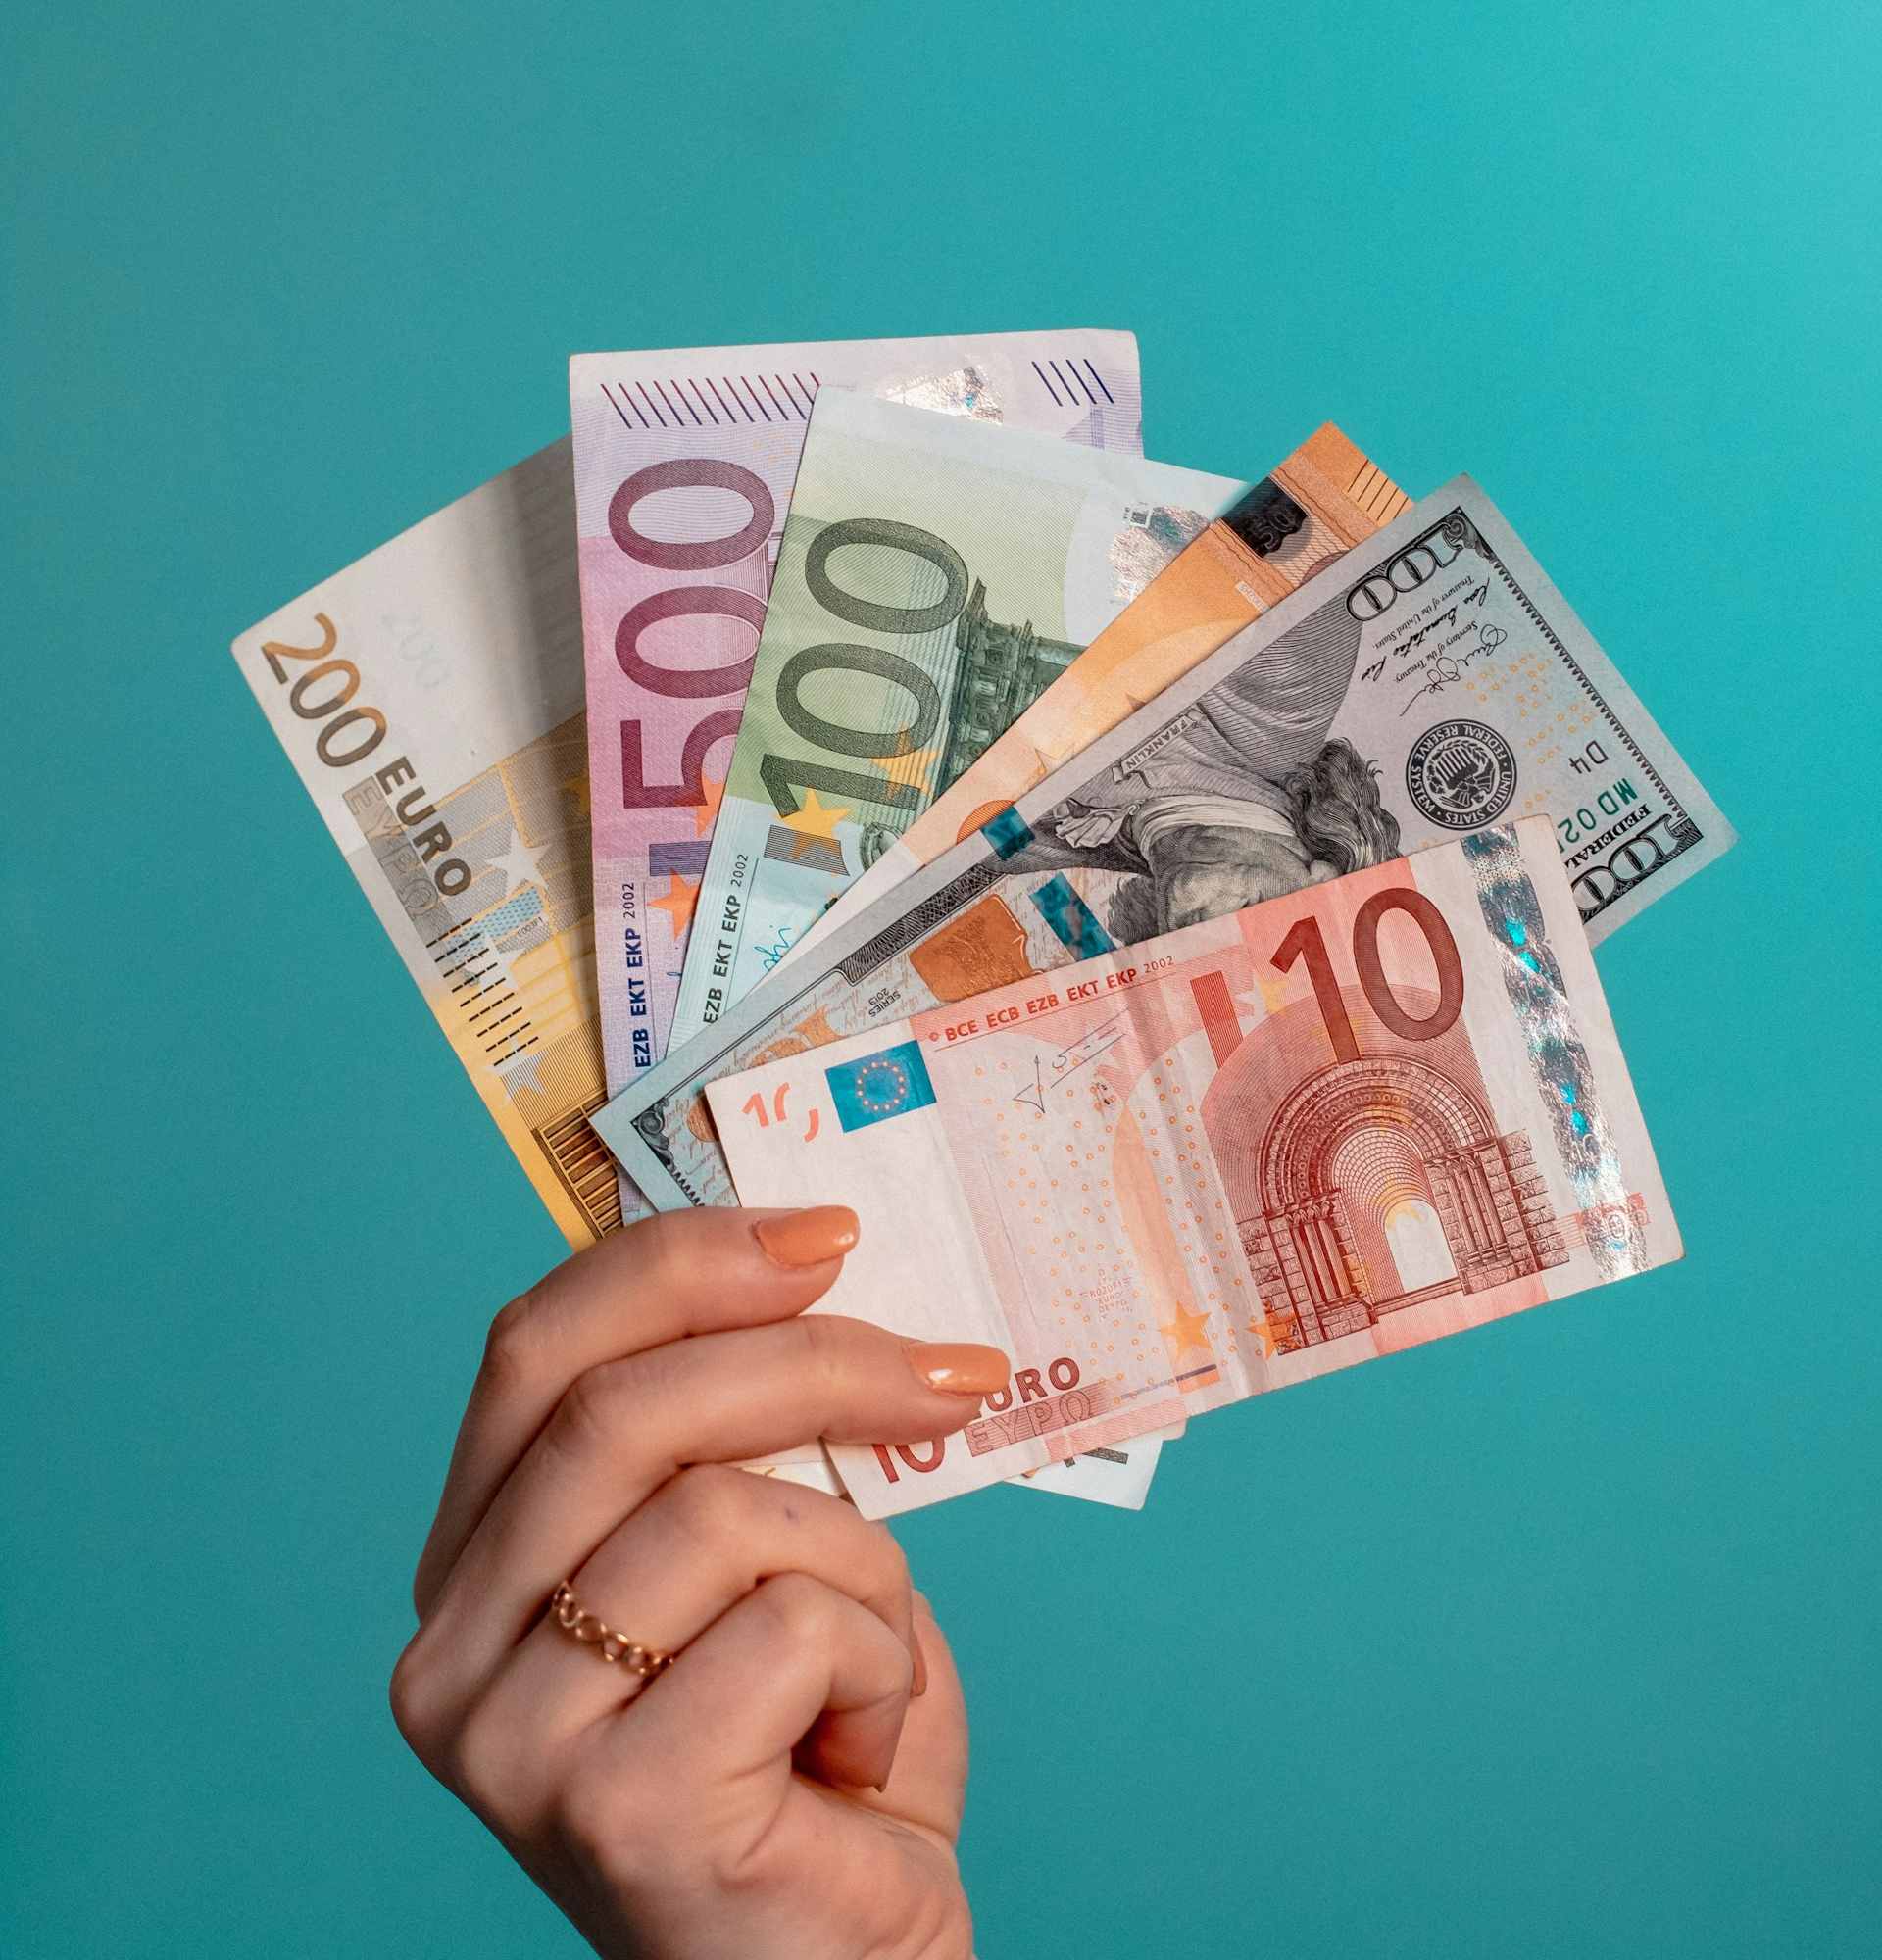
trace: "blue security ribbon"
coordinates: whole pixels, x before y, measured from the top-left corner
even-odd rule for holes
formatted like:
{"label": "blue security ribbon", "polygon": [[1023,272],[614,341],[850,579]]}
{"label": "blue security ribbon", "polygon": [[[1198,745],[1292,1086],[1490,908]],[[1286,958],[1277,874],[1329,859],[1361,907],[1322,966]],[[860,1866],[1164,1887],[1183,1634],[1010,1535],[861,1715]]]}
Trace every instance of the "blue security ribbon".
{"label": "blue security ribbon", "polygon": [[1010,805],[980,827],[980,832],[1002,861],[1009,858],[1032,840],[1034,834],[1015,806]]}
{"label": "blue security ribbon", "polygon": [[1115,943],[1065,875],[1060,872],[1031,895],[1033,903],[1061,942],[1078,960],[1115,951]]}

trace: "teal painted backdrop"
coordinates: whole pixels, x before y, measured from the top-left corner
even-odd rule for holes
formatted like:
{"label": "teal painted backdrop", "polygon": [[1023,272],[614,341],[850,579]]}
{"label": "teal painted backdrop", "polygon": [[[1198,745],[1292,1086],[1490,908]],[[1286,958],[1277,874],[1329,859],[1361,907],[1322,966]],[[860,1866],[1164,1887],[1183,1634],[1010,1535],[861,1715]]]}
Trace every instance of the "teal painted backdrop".
{"label": "teal painted backdrop", "polygon": [[1138,331],[1153,454],[1246,476],[1330,415],[1416,492],[1467,466],[1501,503],[1744,834],[1740,849],[1604,948],[1601,962],[1690,1250],[1683,1266],[1211,1419],[1172,1451],[1140,1519],[998,1492],[911,1521],[903,1537],[961,1651],[977,1742],[966,1859],[985,1957],[1873,1953],[1882,1905],[1876,1075],[1878,25],[1860,4],[1178,7],[207,5],[25,8],[5,27],[9,141],[6,990],[5,1951],[16,1956],[563,1954],[574,1936],[398,1743],[382,1684],[407,1629],[407,1585],[485,1319],[560,1247],[308,805],[225,651],[233,632],[566,426],[569,351],[1074,322]]}

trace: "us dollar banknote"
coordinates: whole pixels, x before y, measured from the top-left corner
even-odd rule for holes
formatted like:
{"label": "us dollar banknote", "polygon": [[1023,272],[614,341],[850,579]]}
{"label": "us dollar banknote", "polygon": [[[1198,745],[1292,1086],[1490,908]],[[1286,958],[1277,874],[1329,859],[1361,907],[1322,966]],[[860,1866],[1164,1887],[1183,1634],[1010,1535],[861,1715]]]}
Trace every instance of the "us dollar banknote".
{"label": "us dollar banknote", "polygon": [[1532,817],[1363,869],[720,1081],[709,1095],[747,1203],[850,1202],[864,1224],[860,1247],[817,1310],[859,1315],[913,1339],[990,1341],[1014,1357],[1015,1373],[963,1432],[921,1446],[831,1446],[858,1508],[876,1517],[969,1491],[1063,1449],[1111,1446],[1182,1410],[1193,1416],[1676,1260],[1681,1244],[1548,817]]}
{"label": "us dollar banknote", "polygon": [[671,1028],[677,1044],[715,1020],[775,965],[843,885],[887,846],[1246,485],[1224,478],[825,387],[817,398],[702,876]]}
{"label": "us dollar banknote", "polygon": [[807,427],[821,387],[848,386],[920,409],[1135,454],[1142,449],[1136,340],[1129,332],[1072,330],[584,354],[570,359],[570,381],[589,734],[597,961],[608,1082],[612,1090],[664,1054],[687,931],[695,907]]}
{"label": "us dollar banknote", "polygon": [[1469,478],[1457,478],[1222,646],[1171,689],[894,890],[594,1119],[642,1191],[658,1205],[732,1201],[732,1187],[702,1090],[718,1077],[1394,858],[1404,851],[1536,813],[1550,817],[1589,938],[1597,941],[1730,847],[1730,826],[1503,516]]}

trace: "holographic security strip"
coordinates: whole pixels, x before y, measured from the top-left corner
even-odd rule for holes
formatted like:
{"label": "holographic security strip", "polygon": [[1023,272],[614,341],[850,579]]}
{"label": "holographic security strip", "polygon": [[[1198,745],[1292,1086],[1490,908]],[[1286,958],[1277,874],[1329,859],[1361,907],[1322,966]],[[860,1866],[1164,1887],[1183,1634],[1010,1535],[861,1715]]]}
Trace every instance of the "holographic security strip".
{"label": "holographic security strip", "polygon": [[1582,1206],[1589,1250],[1604,1281],[1645,1270],[1648,1263],[1644,1233],[1631,1205],[1622,1169],[1559,966],[1546,941],[1540,902],[1526,872],[1514,830],[1494,825],[1461,840],[1474,878],[1481,914],[1498,949],[1506,993],[1524,1036],[1539,1095],[1550,1114],[1558,1154]]}

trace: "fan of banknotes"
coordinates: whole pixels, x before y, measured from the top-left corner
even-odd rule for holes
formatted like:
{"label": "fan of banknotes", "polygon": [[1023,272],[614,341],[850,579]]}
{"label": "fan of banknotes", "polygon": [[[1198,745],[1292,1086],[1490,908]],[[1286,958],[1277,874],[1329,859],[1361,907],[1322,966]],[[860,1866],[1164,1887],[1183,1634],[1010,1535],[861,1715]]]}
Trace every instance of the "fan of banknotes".
{"label": "fan of banknotes", "polygon": [[1161,1448],[1195,1414],[1678,1258],[1681,1246],[1590,949],[1732,844],[1732,829],[1492,502],[1464,475],[1415,502],[1332,424],[1245,482],[1144,460],[1136,340],[1126,331],[1065,331],[579,355],[570,362],[571,434],[383,545],[238,638],[234,655],[340,849],[533,1186],[575,1247],[656,1207],[848,1201],[863,1218],[862,1245],[821,1305],[923,1338],[993,1341],[1015,1358],[1013,1378],[964,1433],[926,1447],[814,1449],[754,1467],[841,1490],[880,1516],[1001,1480],[1098,1502],[1141,1505]]}

